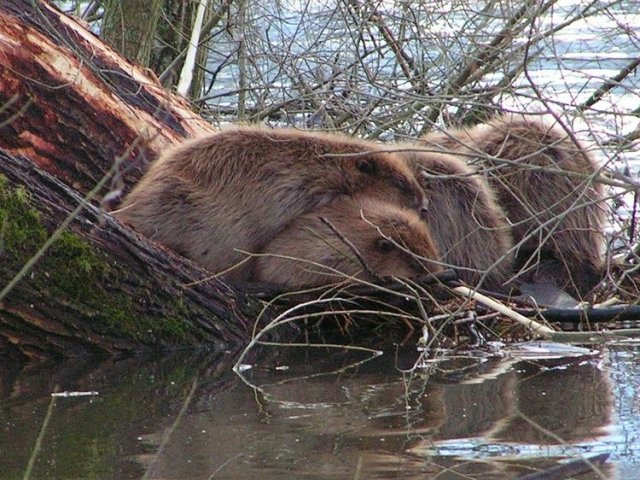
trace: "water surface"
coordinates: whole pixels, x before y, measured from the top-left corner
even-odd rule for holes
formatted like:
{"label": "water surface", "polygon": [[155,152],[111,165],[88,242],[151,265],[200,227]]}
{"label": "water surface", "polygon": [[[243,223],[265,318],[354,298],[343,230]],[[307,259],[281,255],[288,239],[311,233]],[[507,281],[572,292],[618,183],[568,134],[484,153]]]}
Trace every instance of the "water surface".
{"label": "water surface", "polygon": [[[460,356],[411,370],[418,354],[410,343],[404,348],[389,347],[381,356],[335,348],[273,348],[262,354],[243,380],[231,371],[232,355],[174,355],[154,358],[71,362],[15,368],[5,363],[0,374],[0,478],[22,478],[55,390],[98,392],[97,396],[56,398],[30,478],[142,478],[185,479],[249,479],[440,478],[509,479],[571,459],[606,452],[612,455],[602,471],[605,479],[635,479],[640,465],[640,341],[598,346],[598,356],[559,360],[484,359]],[[594,473],[579,478],[599,478]]]}

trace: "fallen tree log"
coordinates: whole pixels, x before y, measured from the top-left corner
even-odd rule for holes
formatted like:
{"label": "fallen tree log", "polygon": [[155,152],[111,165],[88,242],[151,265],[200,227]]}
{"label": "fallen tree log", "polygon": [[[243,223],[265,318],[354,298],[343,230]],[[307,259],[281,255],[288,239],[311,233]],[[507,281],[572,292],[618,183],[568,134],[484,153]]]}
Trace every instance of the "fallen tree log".
{"label": "fallen tree log", "polygon": [[[164,147],[185,138],[214,130],[211,126],[193,112],[184,100],[164,90],[156,80],[115,53],[78,22],[43,1],[6,0],[0,3],[0,293],[0,353],[17,357],[44,358],[100,353],[132,352],[162,348],[183,348],[234,349],[247,342],[261,304],[217,280],[200,281],[210,275],[197,265],[145,239],[116,221],[98,207],[100,202],[82,200],[89,193],[101,195],[126,188],[137,180],[146,166]],[[79,205],[83,205],[69,226],[33,265],[27,264]]]}

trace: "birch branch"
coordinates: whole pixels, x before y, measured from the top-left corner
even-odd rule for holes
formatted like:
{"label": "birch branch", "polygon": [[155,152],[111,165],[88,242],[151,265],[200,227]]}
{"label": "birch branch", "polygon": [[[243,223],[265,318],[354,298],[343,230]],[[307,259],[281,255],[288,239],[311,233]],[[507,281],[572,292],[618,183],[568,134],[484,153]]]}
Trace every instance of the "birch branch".
{"label": "birch branch", "polygon": [[184,97],[188,97],[188,92],[192,82],[198,45],[204,17],[204,13],[207,5],[207,0],[200,0],[198,5],[195,22],[194,23],[184,64],[180,75],[180,79],[177,86],[177,93]]}

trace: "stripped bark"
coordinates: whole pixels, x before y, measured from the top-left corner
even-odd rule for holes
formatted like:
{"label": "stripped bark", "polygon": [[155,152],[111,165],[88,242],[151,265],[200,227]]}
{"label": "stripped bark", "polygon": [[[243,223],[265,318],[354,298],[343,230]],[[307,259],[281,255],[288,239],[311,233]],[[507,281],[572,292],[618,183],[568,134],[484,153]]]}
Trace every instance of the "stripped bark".
{"label": "stripped bark", "polygon": [[66,16],[53,6],[41,1],[6,0],[0,3],[0,146],[11,153],[25,155],[42,168],[83,193],[90,191],[119,158],[125,157],[123,164],[124,182],[129,185],[136,181],[144,170],[145,164],[167,146],[184,138],[213,131],[213,127],[192,111],[186,101],[165,90],[150,72],[128,62],[89,31],[79,21]]}

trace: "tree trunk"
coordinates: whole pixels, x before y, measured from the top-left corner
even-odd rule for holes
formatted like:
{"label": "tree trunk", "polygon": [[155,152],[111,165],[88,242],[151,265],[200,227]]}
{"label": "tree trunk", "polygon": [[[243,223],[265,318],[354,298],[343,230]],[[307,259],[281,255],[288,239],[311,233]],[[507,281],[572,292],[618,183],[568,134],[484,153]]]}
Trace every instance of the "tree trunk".
{"label": "tree trunk", "polygon": [[156,30],[162,9],[163,0],[106,0],[104,4],[104,14],[101,33],[103,39],[126,57],[145,67],[149,67],[151,58],[152,49],[154,45],[156,36]]}
{"label": "tree trunk", "polygon": [[[161,149],[183,138],[212,131],[210,126],[188,109],[183,100],[163,90],[157,81],[120,57],[77,22],[47,3],[4,0],[0,7],[0,233],[0,353],[37,358],[173,347],[231,349],[247,341],[261,304],[216,280],[192,283],[206,278],[208,273],[191,262],[135,234],[94,205],[86,203],[82,198],[96,187],[104,176],[112,173],[110,191],[124,189],[139,178],[147,161],[154,158]],[[84,207],[35,265],[17,275],[73,210],[85,202]]]}

